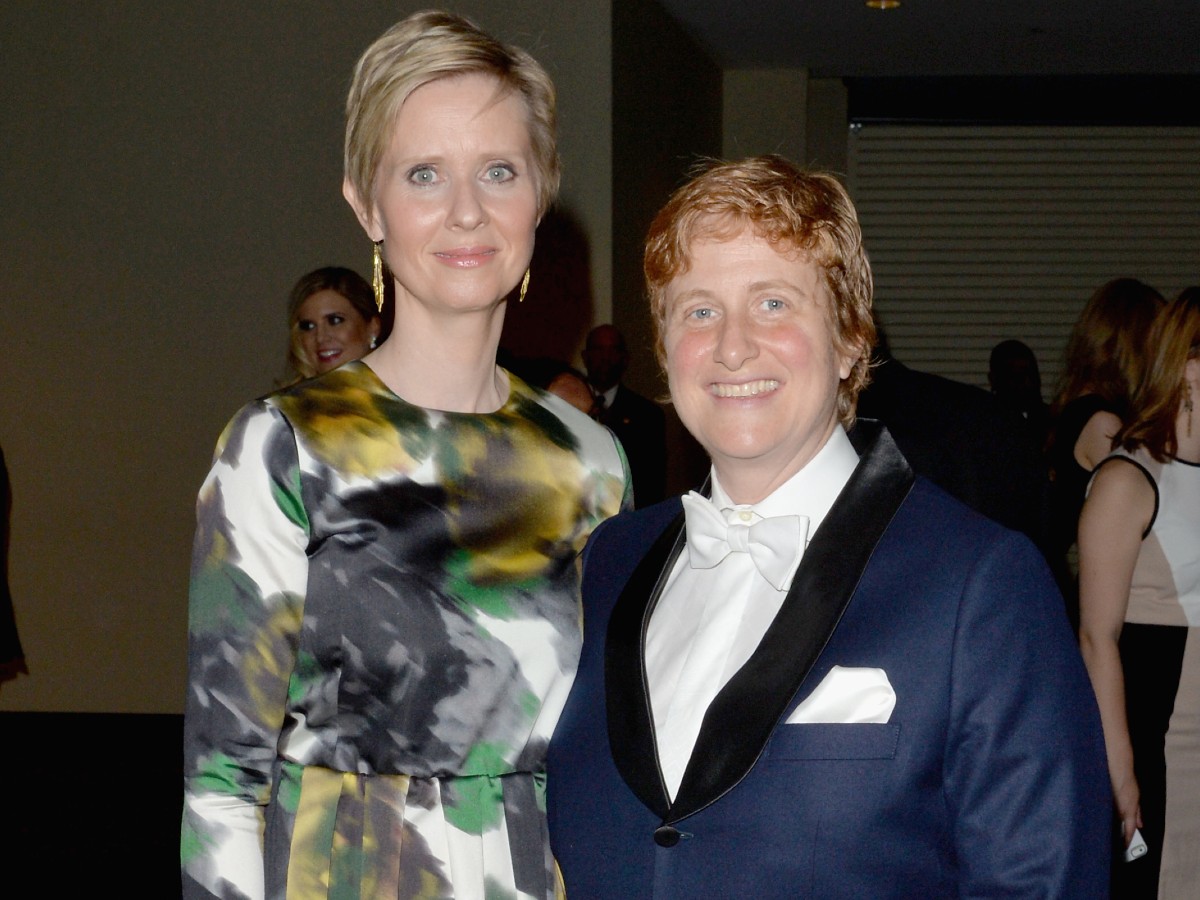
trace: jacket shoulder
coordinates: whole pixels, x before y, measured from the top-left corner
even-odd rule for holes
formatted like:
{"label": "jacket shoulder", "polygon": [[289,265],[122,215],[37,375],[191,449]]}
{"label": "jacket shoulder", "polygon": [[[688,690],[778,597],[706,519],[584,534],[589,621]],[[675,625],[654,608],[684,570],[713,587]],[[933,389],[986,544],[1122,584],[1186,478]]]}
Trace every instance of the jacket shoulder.
{"label": "jacket shoulder", "polygon": [[928,479],[918,475],[912,490],[902,504],[893,523],[893,535],[901,539],[908,555],[918,554],[925,550],[934,558],[943,560],[947,565],[951,559],[971,559],[1000,550],[1023,557],[1028,556],[1040,563],[1045,561],[1042,553],[1027,535],[997,522],[964,503]]}
{"label": "jacket shoulder", "polygon": [[605,556],[612,553],[629,554],[648,547],[683,512],[683,504],[677,496],[652,505],[620,514],[602,522],[592,535],[584,555],[584,563],[590,555]]}
{"label": "jacket shoulder", "polygon": [[603,522],[593,533],[585,549],[583,559],[583,589],[585,602],[598,591],[604,593],[620,589],[653,546],[682,514],[682,504],[678,496],[635,511],[623,512]]}

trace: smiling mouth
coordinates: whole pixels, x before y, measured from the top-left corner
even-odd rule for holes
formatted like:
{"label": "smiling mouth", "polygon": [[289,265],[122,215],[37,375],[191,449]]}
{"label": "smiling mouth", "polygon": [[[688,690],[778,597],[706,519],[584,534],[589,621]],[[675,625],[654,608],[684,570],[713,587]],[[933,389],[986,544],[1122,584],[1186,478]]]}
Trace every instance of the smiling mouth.
{"label": "smiling mouth", "polygon": [[739,384],[719,383],[713,384],[709,390],[714,396],[722,398],[736,398],[753,397],[772,392],[780,386],[779,381],[772,379],[762,379],[755,381]]}
{"label": "smiling mouth", "polygon": [[495,255],[496,249],[487,247],[464,247],[451,250],[434,252],[434,256],[452,265],[462,267],[472,267],[480,265]]}

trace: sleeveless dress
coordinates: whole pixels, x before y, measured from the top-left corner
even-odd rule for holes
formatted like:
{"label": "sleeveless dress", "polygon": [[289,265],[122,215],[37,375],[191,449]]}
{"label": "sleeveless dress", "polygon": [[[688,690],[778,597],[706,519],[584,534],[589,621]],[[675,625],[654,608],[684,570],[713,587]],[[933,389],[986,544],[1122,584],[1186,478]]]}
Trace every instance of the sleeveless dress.
{"label": "sleeveless dress", "polygon": [[415,407],[392,393],[365,363],[357,362],[247,405],[226,427],[198,501],[189,616],[189,679],[185,723],[185,795],[181,850],[185,897],[552,899],[558,882],[546,832],[543,756],[575,674],[581,641],[577,559],[594,527],[630,503],[628,465],[612,434],[569,405],[510,376],[510,396],[500,410],[489,414],[446,413]]}
{"label": "sleeveless dress", "polygon": [[1075,542],[1079,518],[1092,473],[1080,465],[1074,457],[1075,448],[1084,428],[1094,415],[1100,412],[1116,413],[1111,405],[1097,394],[1087,394],[1070,401],[1062,409],[1055,424],[1054,439],[1048,453],[1048,460],[1053,476],[1051,495],[1051,547],[1055,552],[1065,554]]}
{"label": "sleeveless dress", "polygon": [[1127,711],[1144,826],[1141,830],[1149,849],[1145,858],[1129,863],[1117,862],[1113,896],[1195,900],[1200,884],[1200,719],[1200,465],[1175,460],[1159,463],[1143,450],[1113,453],[1102,465],[1122,457],[1141,468],[1156,492],[1156,510],[1136,560],[1126,615],[1119,646],[1125,681]]}

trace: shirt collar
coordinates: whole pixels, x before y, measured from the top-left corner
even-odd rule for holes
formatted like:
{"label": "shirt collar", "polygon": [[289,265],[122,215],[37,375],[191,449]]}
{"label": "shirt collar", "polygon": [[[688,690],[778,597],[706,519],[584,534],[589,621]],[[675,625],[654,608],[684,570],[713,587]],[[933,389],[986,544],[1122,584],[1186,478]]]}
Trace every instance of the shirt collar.
{"label": "shirt collar", "polygon": [[[801,514],[809,517],[808,535],[810,540],[857,466],[859,458],[843,428],[837,425],[825,444],[803,468],[760,502],[748,506],[761,517]],[[714,467],[711,473],[712,501],[718,510],[738,508],[721,486]]]}

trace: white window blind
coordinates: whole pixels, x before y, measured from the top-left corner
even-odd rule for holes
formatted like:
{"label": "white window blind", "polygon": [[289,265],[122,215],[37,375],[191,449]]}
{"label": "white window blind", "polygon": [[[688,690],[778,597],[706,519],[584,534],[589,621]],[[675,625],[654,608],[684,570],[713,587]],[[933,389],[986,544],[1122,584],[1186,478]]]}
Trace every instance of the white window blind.
{"label": "white window blind", "polygon": [[876,305],[894,356],[908,366],[985,387],[989,349],[1007,337],[1022,340],[1035,351],[1042,373],[1043,395],[1052,400],[1067,335],[1093,289],[1111,278],[1127,276],[1144,280],[1170,298],[1186,285],[1200,283],[1200,127],[981,126],[862,124],[851,128],[848,186],[858,208],[875,278]]}

